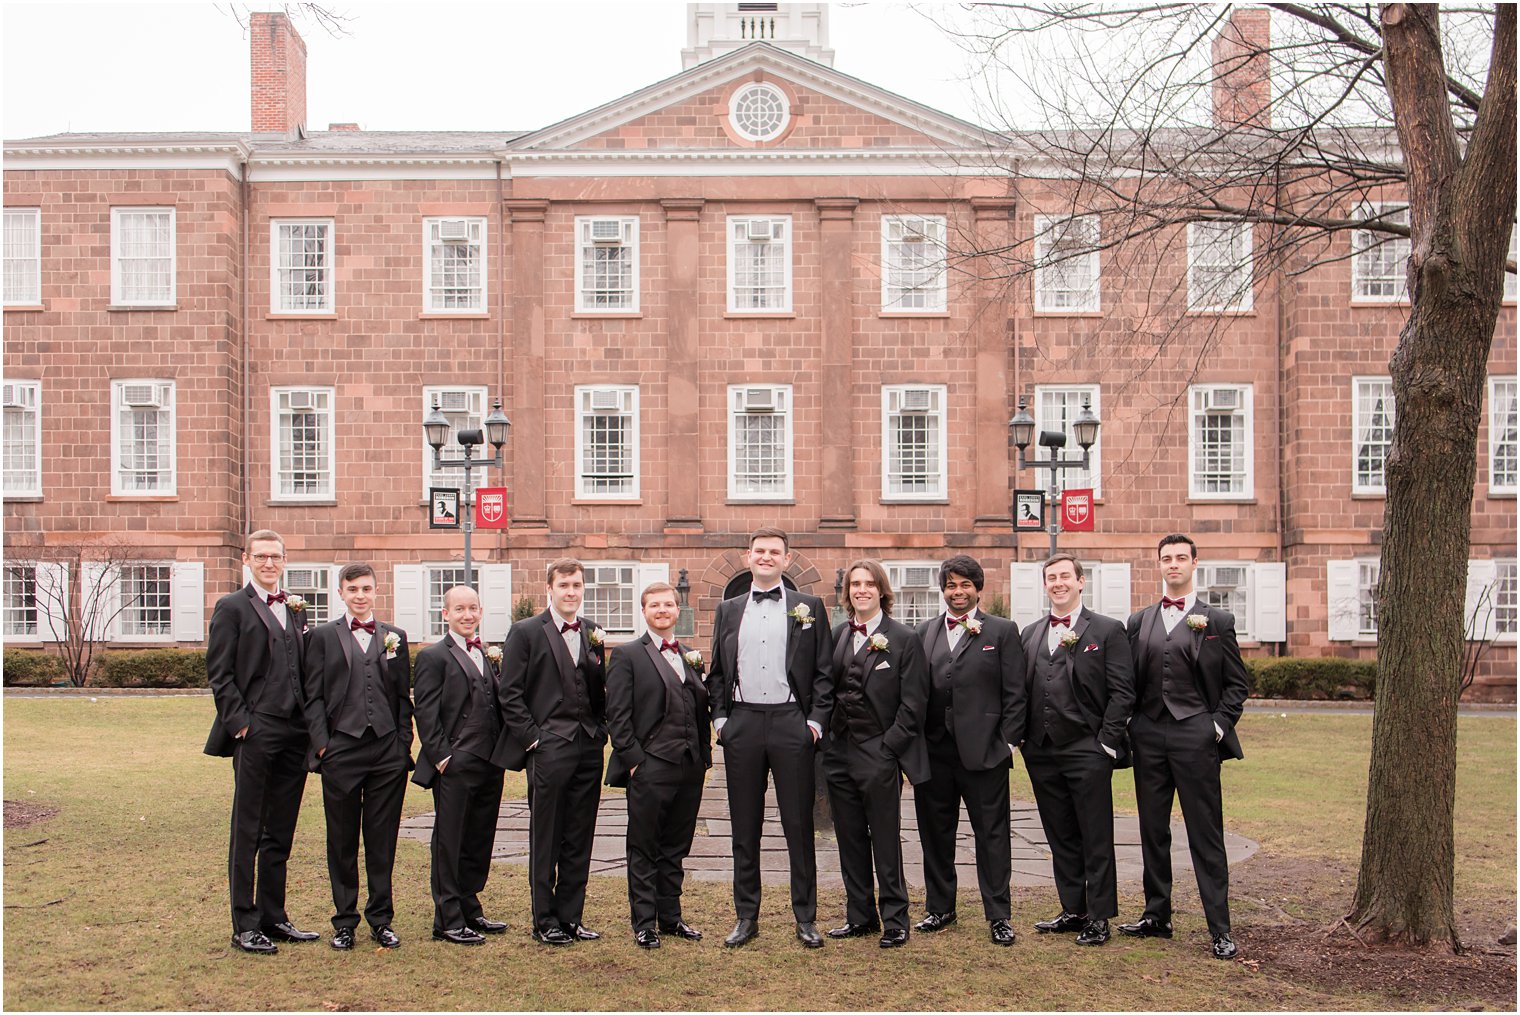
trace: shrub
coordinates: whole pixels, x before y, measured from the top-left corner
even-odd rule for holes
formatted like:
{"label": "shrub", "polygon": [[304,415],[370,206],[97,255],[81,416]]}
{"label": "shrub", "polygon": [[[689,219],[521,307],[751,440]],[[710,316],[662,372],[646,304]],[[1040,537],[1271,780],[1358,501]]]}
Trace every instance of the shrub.
{"label": "shrub", "polygon": [[4,685],[8,686],[39,687],[69,683],[67,671],[61,658],[54,654],[40,649],[19,649],[6,647],[3,654]]}
{"label": "shrub", "polygon": [[1257,697],[1310,700],[1351,699],[1371,699],[1375,685],[1376,661],[1333,657],[1264,657],[1246,659],[1251,695]]}
{"label": "shrub", "polygon": [[538,611],[534,600],[530,597],[525,595],[518,598],[513,607],[511,618],[514,623],[534,616]]}
{"label": "shrub", "polygon": [[97,669],[91,681],[92,686],[120,688],[203,688],[207,687],[205,651],[196,649],[162,648],[142,650],[108,650],[98,657]]}
{"label": "shrub", "polygon": [[1010,616],[1007,601],[1001,593],[991,593],[981,605],[982,611],[989,615],[1006,619]]}

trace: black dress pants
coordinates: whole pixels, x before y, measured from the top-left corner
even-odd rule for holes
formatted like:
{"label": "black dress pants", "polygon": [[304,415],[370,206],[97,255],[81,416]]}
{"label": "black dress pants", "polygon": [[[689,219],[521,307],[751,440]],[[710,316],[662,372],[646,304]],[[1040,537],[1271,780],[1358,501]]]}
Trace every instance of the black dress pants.
{"label": "black dress pants", "polygon": [[671,926],[682,919],[681,898],[684,879],[684,861],[690,851],[704,787],[705,767],[689,756],[675,763],[648,754],[630,778],[626,793],[628,817],[626,851],[629,900],[632,926],[635,932]]}
{"label": "black dress pants", "polygon": [[1023,753],[1048,846],[1051,850],[1053,871],[1062,911],[1106,920],[1118,915],[1112,793],[1113,762],[1091,736],[1061,746],[1024,744]]}
{"label": "black dress pants", "polygon": [[504,770],[477,756],[456,750],[433,784],[435,821],[431,847],[432,861],[431,889],[435,908],[434,930],[458,930],[483,914],[478,895],[487,882],[502,794]]}
{"label": "black dress pants", "polygon": [[[857,743],[842,737],[834,740],[822,759],[837,839],[842,875],[847,895],[847,922],[865,926],[878,918],[885,929],[908,930],[908,895],[903,869],[900,826],[902,778],[898,760],[886,754],[880,734]],[[873,864],[879,896],[873,892]]]}
{"label": "black dress pants", "polygon": [[924,858],[927,911],[934,913],[953,913],[956,909],[957,878],[955,866],[956,837],[960,808],[963,801],[974,836],[977,877],[986,920],[1010,918],[1011,840],[1009,773],[1012,759],[989,770],[972,771],[962,765],[954,741],[948,736],[937,742],[929,741],[930,780],[914,787],[915,806]]}
{"label": "black dress pants", "polygon": [[307,776],[306,757],[310,739],[300,715],[288,718],[255,713],[244,738],[233,742],[234,789],[229,846],[229,877],[233,934],[270,927],[289,920],[285,905],[287,865]]}
{"label": "black dress pants", "polygon": [[360,739],[334,732],[320,764],[327,833],[327,862],[335,909],[333,927],[354,929],[358,923],[358,852],[362,834],[368,895],[364,916],[371,928],[388,926],[393,922],[392,874],[407,777],[407,755],[394,731],[379,737],[369,728]]}
{"label": "black dress pants", "polygon": [[768,774],[774,782],[780,819],[789,855],[791,903],[797,923],[816,921],[816,864],[813,817],[815,740],[800,708],[796,703],[765,705],[736,703],[720,734],[718,743],[723,747],[733,836],[735,911],[739,919],[757,920],[761,896],[760,845]]}
{"label": "black dress pants", "polygon": [[603,767],[603,741],[578,732],[571,741],[545,732],[538,747],[528,754],[527,771],[530,814],[530,893],[534,928],[540,931],[582,923]]}

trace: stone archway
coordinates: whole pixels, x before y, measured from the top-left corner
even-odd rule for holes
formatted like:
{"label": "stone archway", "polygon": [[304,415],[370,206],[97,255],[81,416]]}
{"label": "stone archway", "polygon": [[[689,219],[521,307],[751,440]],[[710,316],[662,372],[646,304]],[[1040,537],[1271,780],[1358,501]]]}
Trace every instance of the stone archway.
{"label": "stone archway", "polygon": [[[692,583],[692,605],[700,616],[709,617],[723,599],[748,591],[749,578],[744,549],[735,548],[725,551],[712,560],[704,571]],[[824,588],[822,577],[809,557],[798,551],[793,551],[792,563],[783,576],[783,584],[790,588],[818,596],[827,602],[832,589]]]}

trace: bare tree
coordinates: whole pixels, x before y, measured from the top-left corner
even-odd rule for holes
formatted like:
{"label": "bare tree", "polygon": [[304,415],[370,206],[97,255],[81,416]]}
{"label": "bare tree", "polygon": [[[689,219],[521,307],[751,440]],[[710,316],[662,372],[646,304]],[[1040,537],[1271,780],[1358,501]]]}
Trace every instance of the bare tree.
{"label": "bare tree", "polygon": [[[281,4],[278,9],[294,22],[300,22],[317,26],[330,36],[336,38],[351,34],[349,24],[355,17],[343,11],[323,4],[303,2]],[[212,5],[234,19],[247,35],[251,7],[243,3],[217,3]]]}
{"label": "bare tree", "polygon": [[[1006,161],[1017,187],[1036,177],[1065,200],[1070,216],[1100,215],[1102,234],[1083,235],[1058,217],[999,251],[966,250],[968,266],[996,253],[1009,282],[1101,248],[1147,302],[1147,319],[1106,324],[1105,341],[1208,351],[1224,332],[1182,312],[1201,287],[1225,301],[1266,273],[1289,280],[1317,266],[1408,241],[1407,286],[1411,308],[1390,365],[1397,414],[1386,470],[1385,524],[1377,604],[1379,673],[1362,863],[1350,923],[1377,939],[1459,949],[1453,899],[1456,708],[1463,677],[1464,595],[1482,387],[1501,302],[1515,211],[1515,9],[1504,4],[1439,11],[1434,4],[1271,4],[1247,13],[1234,4],[970,4],[957,15],[929,11],[981,61],[991,104],[1010,93]],[[1233,226],[1250,225],[1252,250],[1211,277],[1190,279],[1163,265],[1182,228],[1200,223],[1206,241],[1227,243]]]}

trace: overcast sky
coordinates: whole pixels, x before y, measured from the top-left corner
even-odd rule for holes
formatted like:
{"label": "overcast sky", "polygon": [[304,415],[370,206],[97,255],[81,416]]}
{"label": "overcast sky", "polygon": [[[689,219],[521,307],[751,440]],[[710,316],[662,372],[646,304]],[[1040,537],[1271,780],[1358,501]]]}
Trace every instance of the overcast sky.
{"label": "overcast sky", "polygon": [[[326,6],[351,15],[347,35],[332,37],[311,22],[297,22],[308,47],[308,126],[323,130],[331,122],[357,121],[364,129],[528,130],[548,125],[681,71],[680,51],[686,43],[685,3],[540,3],[341,3]],[[227,5],[191,0],[181,3],[3,3],[4,139],[15,139],[68,131],[249,130],[249,44]],[[923,16],[900,3],[835,4],[830,11],[830,41],[837,69],[951,114],[982,123],[966,57]]]}

